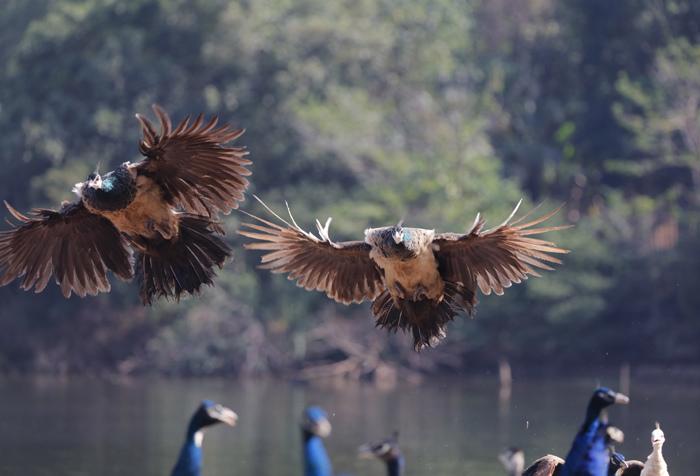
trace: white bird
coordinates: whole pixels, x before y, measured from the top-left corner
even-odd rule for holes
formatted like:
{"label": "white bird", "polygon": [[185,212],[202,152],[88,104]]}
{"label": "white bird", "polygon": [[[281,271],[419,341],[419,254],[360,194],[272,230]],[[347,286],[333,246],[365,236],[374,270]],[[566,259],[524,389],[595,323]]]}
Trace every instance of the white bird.
{"label": "white bird", "polygon": [[648,457],[641,472],[641,476],[669,476],[667,465],[662,454],[662,448],[665,441],[665,437],[664,433],[660,428],[658,421],[656,427],[651,434],[651,440],[653,449],[652,452]]}

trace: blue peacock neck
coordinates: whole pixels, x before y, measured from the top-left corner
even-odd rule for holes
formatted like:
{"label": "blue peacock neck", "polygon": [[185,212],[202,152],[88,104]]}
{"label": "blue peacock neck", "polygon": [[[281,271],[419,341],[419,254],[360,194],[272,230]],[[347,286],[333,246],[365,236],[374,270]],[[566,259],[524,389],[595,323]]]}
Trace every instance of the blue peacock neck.
{"label": "blue peacock neck", "polygon": [[304,467],[304,476],[332,476],[332,467],[324,446],[322,439],[318,436],[305,430],[303,433]]}
{"label": "blue peacock neck", "polygon": [[201,476],[202,464],[202,452],[201,448],[203,436],[203,432],[195,422],[190,422],[186,434],[185,441],[181,449],[179,457],[173,470],[170,476]]}
{"label": "blue peacock neck", "polygon": [[562,476],[595,476],[607,474],[609,463],[609,453],[605,439],[605,431],[606,423],[601,416],[604,406],[593,400],[588,406],[584,422],[578,433],[566,458],[566,462],[562,471]]}

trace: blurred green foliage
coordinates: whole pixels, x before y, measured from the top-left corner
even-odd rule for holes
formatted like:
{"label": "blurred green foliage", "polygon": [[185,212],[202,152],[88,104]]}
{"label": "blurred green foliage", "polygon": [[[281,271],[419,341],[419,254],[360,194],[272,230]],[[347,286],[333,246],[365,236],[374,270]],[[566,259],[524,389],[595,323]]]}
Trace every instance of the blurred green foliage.
{"label": "blurred green foliage", "polygon": [[[3,197],[21,209],[71,199],[70,187],[99,165],[104,170],[137,157],[138,128],[133,112],[148,112],[153,101],[162,104],[175,120],[202,110],[248,129],[240,142],[249,147],[254,164],[251,190],[279,211],[288,200],[297,222],[310,229],[314,218],[336,217],[331,230],[335,239],[360,238],[363,228],[405,220],[409,225],[464,231],[480,210],[493,225],[503,219],[521,196],[526,199],[525,209],[544,201],[543,210],[567,202],[559,220],[577,225],[551,238],[573,250],[559,270],[510,289],[504,297],[482,297],[477,320],[452,324],[447,341],[421,358],[456,357],[464,369],[479,368],[504,355],[524,364],[577,365],[596,362],[685,363],[699,361],[700,213],[700,5],[690,0],[522,0],[370,0],[329,2],[318,0],[224,1],[8,0],[0,15],[0,188]],[[115,282],[111,295],[65,301],[53,287],[37,297],[20,291],[15,284],[0,289],[0,370],[85,371],[158,371],[190,374],[265,373],[304,364],[312,332],[328,311],[371,328],[368,306],[347,308],[255,268],[258,255],[244,252],[235,231],[243,215],[234,213],[225,221],[236,259],[222,271],[216,286],[197,299],[140,308],[135,286]],[[387,338],[383,356],[410,362],[408,341]],[[261,213],[256,201],[246,200],[242,208]]]}

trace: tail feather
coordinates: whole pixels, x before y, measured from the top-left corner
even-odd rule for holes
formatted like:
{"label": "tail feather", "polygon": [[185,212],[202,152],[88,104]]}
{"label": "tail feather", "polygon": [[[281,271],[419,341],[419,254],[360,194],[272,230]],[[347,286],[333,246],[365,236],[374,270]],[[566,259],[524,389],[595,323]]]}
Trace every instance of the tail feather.
{"label": "tail feather", "polygon": [[414,341],[414,349],[418,351],[426,347],[436,346],[446,335],[446,325],[457,315],[463,312],[471,316],[477,303],[475,290],[464,286],[460,283],[445,282],[445,291],[441,301],[435,301],[428,299],[423,299],[415,301],[407,299],[394,299],[390,293],[386,290],[373,301],[372,311],[376,318],[376,326],[395,332],[400,329],[404,331],[411,331]]}
{"label": "tail feather", "polygon": [[143,303],[151,305],[153,299],[161,297],[179,299],[184,294],[195,294],[200,291],[201,285],[212,285],[215,274],[214,266],[222,267],[227,257],[231,256],[231,249],[216,233],[221,230],[210,218],[191,214],[181,214],[179,218],[179,233],[176,239],[147,242],[144,252],[138,254],[136,258],[136,271],[140,286],[140,296]]}

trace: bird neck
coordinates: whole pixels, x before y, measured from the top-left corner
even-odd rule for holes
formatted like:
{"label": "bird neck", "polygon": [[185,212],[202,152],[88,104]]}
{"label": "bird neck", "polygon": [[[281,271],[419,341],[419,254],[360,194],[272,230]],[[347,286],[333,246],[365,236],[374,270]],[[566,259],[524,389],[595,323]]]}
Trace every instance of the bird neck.
{"label": "bird neck", "polygon": [[304,432],[303,438],[304,438],[303,448],[304,454],[304,476],[332,476],[332,467],[322,440],[320,437],[309,432]]}
{"label": "bird neck", "polygon": [[583,425],[576,436],[569,452],[567,455],[561,476],[569,476],[582,474],[599,475],[606,475],[609,464],[610,454],[606,441],[606,434],[605,429],[607,425],[600,420],[599,415],[591,415],[589,411]]}
{"label": "bird neck", "polygon": [[404,460],[403,456],[399,456],[398,458],[392,459],[386,462],[387,468],[387,476],[401,476],[403,470],[404,464]]}
{"label": "bird neck", "polygon": [[202,446],[204,431],[191,423],[186,434],[185,441],[181,449],[178,460],[170,476],[201,476],[202,462]]}
{"label": "bird neck", "polygon": [[667,466],[664,458],[662,452],[662,445],[653,445],[652,453],[648,456],[647,461],[645,468],[647,467],[647,464],[656,471],[656,473],[651,474],[663,474],[662,471],[666,471]]}

